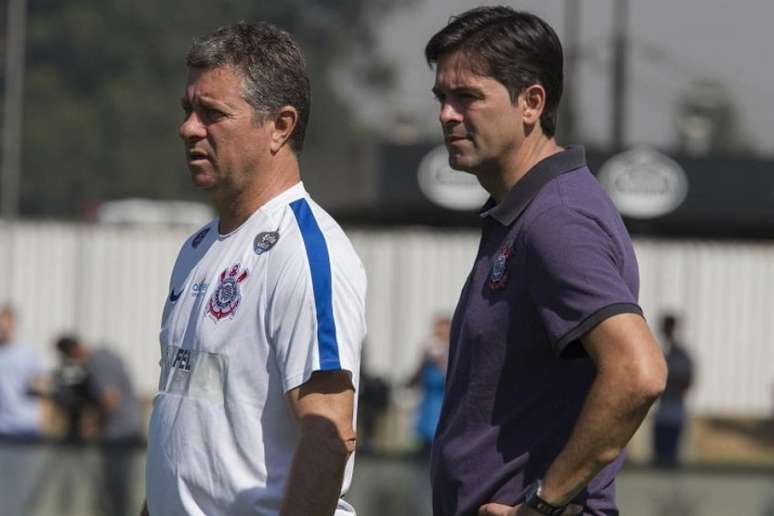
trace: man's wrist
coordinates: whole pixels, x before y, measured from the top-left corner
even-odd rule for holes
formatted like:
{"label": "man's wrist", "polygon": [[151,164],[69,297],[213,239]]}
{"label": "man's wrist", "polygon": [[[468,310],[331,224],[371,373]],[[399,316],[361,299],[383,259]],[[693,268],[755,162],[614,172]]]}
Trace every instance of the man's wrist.
{"label": "man's wrist", "polygon": [[551,482],[551,480],[544,477],[544,478],[538,480],[540,497],[555,505],[562,505],[566,506],[570,504],[575,495],[575,492],[569,492],[561,486]]}
{"label": "man's wrist", "polygon": [[568,503],[561,503],[545,497],[545,493],[543,491],[543,485],[541,480],[537,480],[532,486],[528,492],[524,504],[542,514],[550,516],[560,516],[564,511]]}

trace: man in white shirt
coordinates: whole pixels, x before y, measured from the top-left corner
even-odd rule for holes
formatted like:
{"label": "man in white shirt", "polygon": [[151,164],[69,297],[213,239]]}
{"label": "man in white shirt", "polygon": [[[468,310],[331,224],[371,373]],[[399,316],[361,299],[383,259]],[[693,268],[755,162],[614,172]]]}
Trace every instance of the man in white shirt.
{"label": "man in white shirt", "polygon": [[289,34],[267,23],[238,23],[196,40],[187,56],[188,80],[181,104],[185,114],[180,130],[193,183],[210,195],[219,216],[185,241],[173,271],[161,326],[161,375],[150,424],[146,479],[147,511],[152,515],[352,515],[355,511],[343,498],[350,481],[355,440],[355,397],[359,378],[360,347],[365,334],[365,275],[360,261],[339,225],[303,190],[298,163],[309,113],[309,84],[302,55]]}
{"label": "man in white shirt", "polygon": [[16,312],[10,304],[0,305],[0,463],[4,472],[8,472],[0,483],[0,499],[2,506],[0,514],[23,514],[30,500],[37,495],[35,491],[42,469],[44,456],[39,446],[22,446],[22,444],[36,443],[42,437],[43,415],[40,397],[46,387],[46,373],[42,359],[36,349],[16,340]]}
{"label": "man in white shirt", "polygon": [[45,373],[42,360],[36,350],[17,341],[15,333],[16,327],[16,314],[11,305],[1,305],[0,310],[0,440],[17,441],[34,440],[40,437],[42,422],[42,410],[39,395]]}

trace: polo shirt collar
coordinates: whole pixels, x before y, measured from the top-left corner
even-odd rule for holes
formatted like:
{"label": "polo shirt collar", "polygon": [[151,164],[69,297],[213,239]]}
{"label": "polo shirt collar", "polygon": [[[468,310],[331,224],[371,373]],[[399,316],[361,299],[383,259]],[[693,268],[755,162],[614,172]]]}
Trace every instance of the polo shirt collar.
{"label": "polo shirt collar", "polygon": [[586,166],[585,149],[581,146],[568,146],[563,151],[545,158],[533,166],[513,187],[500,204],[495,204],[494,199],[490,198],[481,210],[481,217],[492,217],[503,225],[508,226],[512,224],[526,208],[542,187],[553,179],[564,173]]}

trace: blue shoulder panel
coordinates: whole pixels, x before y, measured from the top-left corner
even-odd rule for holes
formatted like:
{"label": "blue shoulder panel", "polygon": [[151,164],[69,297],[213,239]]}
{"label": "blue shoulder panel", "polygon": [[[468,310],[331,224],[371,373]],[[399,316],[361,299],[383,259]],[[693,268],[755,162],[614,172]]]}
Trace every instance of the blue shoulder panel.
{"label": "blue shoulder panel", "polygon": [[337,370],[341,368],[332,301],[332,280],[329,256],[326,242],[308,203],[303,198],[289,204],[294,213],[302,235],[310,267],[316,309],[317,323],[317,333],[321,370]]}

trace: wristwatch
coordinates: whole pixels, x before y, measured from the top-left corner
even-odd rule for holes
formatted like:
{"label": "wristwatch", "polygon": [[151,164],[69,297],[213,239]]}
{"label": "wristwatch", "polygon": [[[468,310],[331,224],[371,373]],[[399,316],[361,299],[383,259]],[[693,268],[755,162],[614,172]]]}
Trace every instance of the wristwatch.
{"label": "wristwatch", "polygon": [[536,510],[541,514],[551,516],[560,516],[564,511],[567,505],[557,505],[547,502],[541,496],[542,492],[542,482],[538,479],[528,491],[524,504],[525,505]]}

